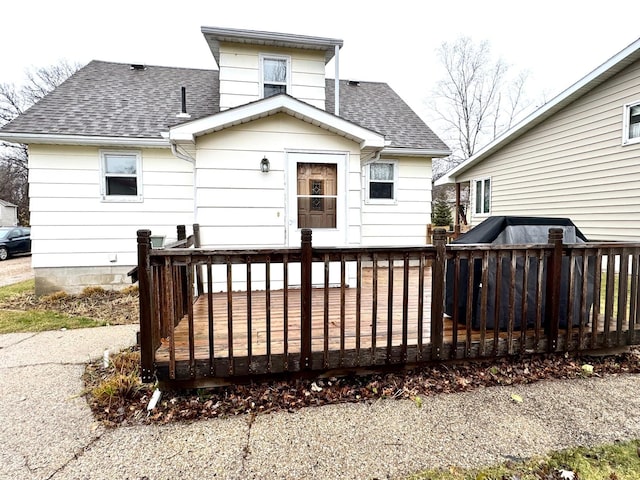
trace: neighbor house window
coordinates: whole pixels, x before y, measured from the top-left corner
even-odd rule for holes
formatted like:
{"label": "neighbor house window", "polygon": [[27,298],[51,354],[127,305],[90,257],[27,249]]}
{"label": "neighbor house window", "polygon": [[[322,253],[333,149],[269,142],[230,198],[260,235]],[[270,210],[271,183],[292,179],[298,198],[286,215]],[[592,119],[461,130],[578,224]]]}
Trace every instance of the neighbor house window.
{"label": "neighbor house window", "polygon": [[623,135],[623,144],[640,142],[640,101],[625,105],[624,110]]}
{"label": "neighbor house window", "polygon": [[491,180],[487,178],[488,179],[475,180],[475,213],[481,215],[490,213],[490,210]]}
{"label": "neighbor house window", "polygon": [[395,201],[396,197],[397,163],[393,162],[387,162],[382,161],[369,164],[367,170],[367,200],[373,203],[379,202],[384,203]]}
{"label": "neighbor house window", "polygon": [[141,155],[137,152],[119,151],[101,151],[101,194],[103,200],[122,201],[138,201],[142,199],[141,184]]}
{"label": "neighbor house window", "polygon": [[262,96],[265,98],[282,93],[287,93],[290,77],[290,62],[289,57],[279,56],[261,56],[262,86]]}

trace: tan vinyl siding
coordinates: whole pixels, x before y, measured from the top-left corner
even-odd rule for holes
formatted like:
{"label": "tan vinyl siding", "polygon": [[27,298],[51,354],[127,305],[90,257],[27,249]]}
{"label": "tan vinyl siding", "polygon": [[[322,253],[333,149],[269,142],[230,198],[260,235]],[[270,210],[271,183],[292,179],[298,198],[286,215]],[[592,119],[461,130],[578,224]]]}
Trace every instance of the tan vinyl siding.
{"label": "tan vinyl siding", "polygon": [[[457,178],[459,182],[471,181],[471,204],[473,208],[475,197],[473,180],[490,177],[492,182],[491,215],[522,215],[564,217],[570,217],[590,240],[637,240],[640,236],[640,144],[622,145],[623,105],[640,99],[640,63],[635,63],[529,131]],[[472,214],[472,223],[476,224],[485,219]]]}

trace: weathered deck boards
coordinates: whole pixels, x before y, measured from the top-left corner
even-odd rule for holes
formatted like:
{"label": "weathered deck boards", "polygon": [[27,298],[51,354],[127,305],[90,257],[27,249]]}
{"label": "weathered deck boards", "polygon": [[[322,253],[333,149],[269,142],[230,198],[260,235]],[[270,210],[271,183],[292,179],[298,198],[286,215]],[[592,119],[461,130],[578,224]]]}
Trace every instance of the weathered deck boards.
{"label": "weathered deck boards", "polygon": [[[251,295],[251,335],[250,342],[247,333],[247,292],[232,292],[233,356],[247,356],[249,343],[254,355],[266,355],[268,339],[266,291],[253,291]],[[388,294],[388,268],[378,268],[377,294],[377,321],[374,322],[373,276],[370,268],[363,270],[360,306],[360,349],[371,348],[375,331],[375,346],[387,346],[388,316],[389,311]],[[212,294],[213,314],[214,358],[223,358],[229,356],[228,313],[228,296],[225,291]],[[270,326],[271,354],[285,354],[285,325],[284,290],[270,291]],[[194,325],[195,353],[197,359],[209,359],[208,294],[198,298],[194,306]],[[341,343],[341,288],[329,288],[328,293],[327,348],[332,351],[339,350]],[[292,353],[300,352],[300,327],[301,289],[289,289],[287,314],[287,352]],[[325,351],[325,307],[324,288],[314,288],[312,292],[312,347],[314,352]],[[357,315],[357,288],[344,288],[344,349],[356,349]],[[409,291],[407,309],[407,335],[410,344],[417,344],[419,319],[418,310],[419,287],[418,268],[412,268],[409,278]],[[392,345],[400,345],[402,340],[403,306],[403,285],[402,268],[395,268],[393,282],[392,319]],[[431,271],[425,267],[423,294],[423,342],[428,344],[430,337]],[[176,361],[189,359],[188,342],[188,322],[186,316],[175,328]],[[169,362],[169,342],[163,339],[163,343],[156,353],[156,362]]]}

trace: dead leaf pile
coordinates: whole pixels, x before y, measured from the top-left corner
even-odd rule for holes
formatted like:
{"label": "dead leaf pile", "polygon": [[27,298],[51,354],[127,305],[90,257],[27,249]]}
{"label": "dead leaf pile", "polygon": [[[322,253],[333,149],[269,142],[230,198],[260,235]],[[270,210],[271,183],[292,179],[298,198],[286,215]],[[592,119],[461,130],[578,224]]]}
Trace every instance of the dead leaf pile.
{"label": "dead leaf pile", "polygon": [[37,296],[32,293],[26,293],[10,297],[0,303],[0,309],[17,310],[25,311],[30,310],[53,311],[72,316],[88,317],[114,325],[139,323],[139,315],[138,293],[136,288],[130,288],[120,291],[109,291],[98,288],[91,288],[80,294],[67,294],[60,292],[44,296]]}
{"label": "dead leaf pile", "polygon": [[[265,383],[183,391],[164,391],[161,400],[153,411],[147,412],[146,408],[155,387],[143,384],[133,395],[116,395],[100,400],[89,394],[87,399],[96,417],[107,425],[158,423],[280,411],[292,412],[304,407],[353,402],[373,402],[383,399],[411,399],[419,408],[428,403],[428,396],[468,391],[491,386],[528,384],[543,379],[568,379],[585,377],[582,366],[586,364],[593,366],[593,376],[628,373],[640,373],[640,352],[632,351],[624,354],[601,357],[569,357],[561,354],[522,358],[508,358],[484,362],[472,362],[427,366],[407,371],[372,375],[272,381]],[[88,393],[115,373],[111,366],[105,370],[100,363],[89,364],[85,378]]]}

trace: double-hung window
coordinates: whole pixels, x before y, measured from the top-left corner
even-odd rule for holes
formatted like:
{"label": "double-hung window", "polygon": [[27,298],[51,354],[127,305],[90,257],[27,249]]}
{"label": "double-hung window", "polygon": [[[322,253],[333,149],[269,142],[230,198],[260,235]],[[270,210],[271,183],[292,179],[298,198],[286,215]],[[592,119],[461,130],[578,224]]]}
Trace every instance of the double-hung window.
{"label": "double-hung window", "polygon": [[475,180],[475,205],[474,210],[475,214],[480,215],[485,215],[490,213],[491,184],[490,178]]}
{"label": "double-hung window", "polygon": [[289,91],[290,77],[290,61],[289,57],[283,56],[275,56],[261,55],[261,61],[262,97],[265,98],[282,93],[286,93]]}
{"label": "double-hung window", "polygon": [[367,170],[367,203],[391,203],[395,201],[396,197],[397,169],[397,163],[388,161],[378,161],[369,164]]}
{"label": "double-hung window", "polygon": [[101,175],[101,196],[104,201],[142,201],[141,180],[141,158],[140,153],[128,151],[100,151]]}
{"label": "double-hung window", "polygon": [[624,115],[623,128],[623,144],[636,143],[640,143],[640,101],[628,104],[624,106],[623,115]]}

